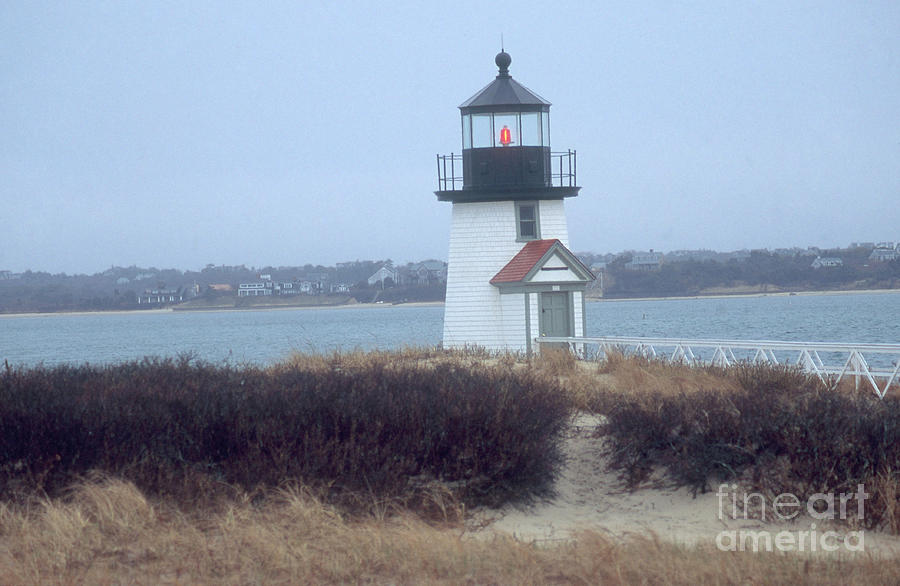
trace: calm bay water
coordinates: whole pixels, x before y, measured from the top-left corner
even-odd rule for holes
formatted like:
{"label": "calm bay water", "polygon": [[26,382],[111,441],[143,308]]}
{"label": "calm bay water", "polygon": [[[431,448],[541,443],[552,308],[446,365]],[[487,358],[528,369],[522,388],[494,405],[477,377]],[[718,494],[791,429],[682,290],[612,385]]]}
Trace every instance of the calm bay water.
{"label": "calm bay water", "polygon": [[[325,351],[437,345],[442,337],[443,306],[399,306],[388,307],[293,310],[50,315],[0,317],[0,359],[15,365],[115,362],[151,356],[175,356],[186,351],[213,362],[266,364],[283,358],[295,351]],[[588,335],[788,340],[801,341],[870,342],[900,343],[900,293],[813,295],[600,302],[586,304]]]}

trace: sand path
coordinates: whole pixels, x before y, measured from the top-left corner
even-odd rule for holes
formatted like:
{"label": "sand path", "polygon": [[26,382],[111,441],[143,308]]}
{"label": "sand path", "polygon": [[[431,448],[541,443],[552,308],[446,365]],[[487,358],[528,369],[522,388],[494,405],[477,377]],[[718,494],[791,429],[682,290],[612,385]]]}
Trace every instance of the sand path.
{"label": "sand path", "polygon": [[[835,530],[839,535],[827,543],[840,545],[838,552],[850,551],[842,545],[844,538],[855,539],[849,527],[804,516],[785,522],[765,522],[744,516],[741,512],[733,519],[730,497],[718,497],[715,490],[694,496],[686,488],[675,488],[658,478],[632,492],[628,491],[614,473],[607,472],[602,452],[604,439],[595,433],[600,418],[583,413],[574,419],[563,446],[567,461],[555,484],[556,496],[527,507],[508,506],[501,509],[485,509],[476,511],[471,522],[472,534],[482,536],[504,533],[523,541],[548,544],[570,540],[578,530],[591,529],[618,538],[636,534],[651,535],[685,545],[717,545],[717,539],[726,546],[730,539],[719,535],[723,532],[763,531],[775,534],[786,530],[799,540],[799,532],[809,531],[814,523],[820,537],[823,531]],[[900,555],[900,537],[865,530],[864,551],[889,556]],[[810,551],[808,543],[803,551]]]}

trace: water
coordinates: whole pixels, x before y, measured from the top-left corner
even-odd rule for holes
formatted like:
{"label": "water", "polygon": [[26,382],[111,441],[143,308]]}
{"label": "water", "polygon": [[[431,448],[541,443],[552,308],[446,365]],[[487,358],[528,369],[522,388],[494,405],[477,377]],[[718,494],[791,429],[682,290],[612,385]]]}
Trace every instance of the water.
{"label": "water", "polygon": [[623,336],[699,338],[867,343],[900,343],[900,293],[888,293],[709,298],[608,302],[587,304],[587,330],[589,336]]}
{"label": "water", "polygon": [[[15,364],[99,363],[189,353],[213,362],[266,364],[283,358],[295,351],[319,351],[392,348],[437,345],[442,337],[443,306],[397,306],[372,308],[290,309],[263,311],[184,312],[57,315],[0,317],[0,359]],[[900,343],[900,294],[854,294],[850,295],[782,296],[601,302],[587,304],[587,335],[789,340],[795,341],[876,342]]]}
{"label": "water", "polygon": [[174,356],[188,352],[212,362],[247,363],[269,363],[286,357],[293,352],[367,349],[433,345],[439,342],[442,334],[443,307],[390,306],[381,308],[293,309],[240,311],[49,315],[0,318],[0,360],[6,359],[12,364],[111,362],[154,356]]}

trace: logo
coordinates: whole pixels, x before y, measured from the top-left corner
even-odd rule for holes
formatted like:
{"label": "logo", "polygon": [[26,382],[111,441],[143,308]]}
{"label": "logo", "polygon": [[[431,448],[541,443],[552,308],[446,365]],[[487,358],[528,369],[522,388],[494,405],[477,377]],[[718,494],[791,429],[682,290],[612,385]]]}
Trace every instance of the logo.
{"label": "logo", "polygon": [[[865,501],[870,495],[864,491],[864,485],[859,484],[855,493],[815,493],[804,501],[793,493],[780,493],[769,504],[763,494],[743,492],[739,494],[737,485],[720,484],[716,494],[718,504],[717,519],[750,519],[751,511],[758,509],[758,519],[774,518],[783,521],[793,520],[803,513],[816,520],[846,520],[854,517],[859,520],[865,519]],[[864,551],[864,531],[852,531],[842,534],[831,530],[819,531],[816,523],[811,523],[808,530],[784,530],[778,531],[737,529],[720,531],[716,538],[716,545],[721,551],[786,552],[812,552],[819,551],[832,552],[841,549],[848,551]]]}

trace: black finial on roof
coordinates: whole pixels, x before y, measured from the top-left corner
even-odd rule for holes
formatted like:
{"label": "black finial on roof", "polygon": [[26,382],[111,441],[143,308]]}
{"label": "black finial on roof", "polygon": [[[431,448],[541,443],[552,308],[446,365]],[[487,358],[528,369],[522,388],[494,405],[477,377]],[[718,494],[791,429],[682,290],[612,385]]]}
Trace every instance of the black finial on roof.
{"label": "black finial on roof", "polygon": [[548,111],[550,103],[520,84],[509,75],[508,69],[512,58],[503,50],[495,56],[495,62],[499,69],[499,73],[494,80],[473,96],[459,106],[463,113],[469,113],[475,109],[480,112],[489,111],[499,106],[512,107],[511,111]]}
{"label": "black finial on roof", "polygon": [[497,54],[495,58],[495,62],[499,69],[499,73],[498,77],[509,77],[509,72],[508,68],[511,63],[511,58],[509,54],[502,50]]}

